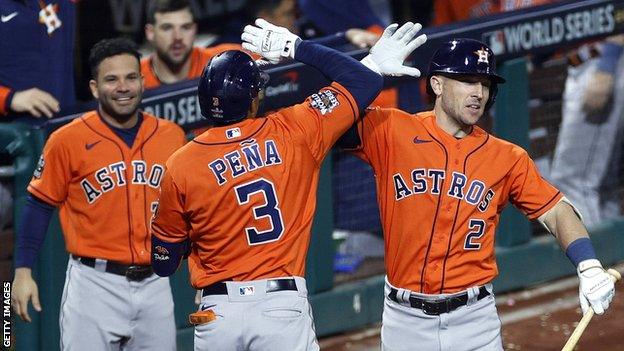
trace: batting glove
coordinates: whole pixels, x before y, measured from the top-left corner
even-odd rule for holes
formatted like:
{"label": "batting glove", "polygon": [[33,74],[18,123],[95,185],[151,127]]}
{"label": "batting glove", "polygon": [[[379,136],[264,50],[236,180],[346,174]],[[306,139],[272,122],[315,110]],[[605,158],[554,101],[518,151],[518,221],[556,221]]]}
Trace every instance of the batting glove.
{"label": "batting glove", "polygon": [[415,38],[416,34],[422,29],[422,25],[418,23],[407,22],[399,28],[397,23],[388,26],[384,31],[381,37],[371,49],[369,54],[361,62],[370,69],[381,75],[400,76],[407,75],[415,77],[419,77],[422,73],[416,68],[403,65],[405,59],[417,48],[426,42],[427,36],[423,34]]}
{"label": "batting glove", "polygon": [[601,315],[608,307],[615,293],[614,280],[609,273],[606,272],[599,261],[595,259],[589,259],[580,262],[577,268],[577,272],[580,281],[579,288],[579,297],[582,310],[584,315],[588,311],[590,306],[596,314]]}
{"label": "batting glove", "polygon": [[263,19],[256,19],[255,24],[257,26],[249,25],[245,26],[244,30],[241,36],[243,48],[261,55],[267,60],[272,63],[278,63],[284,58],[290,57],[294,59],[295,44],[300,38],[285,28],[276,26]]}

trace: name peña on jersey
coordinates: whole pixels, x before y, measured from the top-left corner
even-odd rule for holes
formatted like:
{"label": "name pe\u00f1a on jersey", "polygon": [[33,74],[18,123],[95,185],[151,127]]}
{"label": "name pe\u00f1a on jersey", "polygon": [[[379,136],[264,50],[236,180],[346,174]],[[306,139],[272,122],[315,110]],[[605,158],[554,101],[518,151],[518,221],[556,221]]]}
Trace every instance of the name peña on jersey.
{"label": "name pe\u00f1a on jersey", "polygon": [[235,178],[250,171],[254,171],[263,167],[281,164],[282,160],[277,145],[274,140],[268,139],[262,144],[257,143],[255,139],[248,139],[239,143],[242,147],[212,161],[208,165],[215,177],[218,185],[224,185],[227,181],[225,174],[230,178]]}
{"label": "name pe\u00f1a on jersey", "polygon": [[[101,196],[117,187],[125,186],[127,184],[126,173],[127,168],[126,162],[123,161],[111,164],[100,169],[95,172],[95,182],[91,181],[84,177],[80,182],[89,205],[98,200]],[[133,160],[131,163],[131,184],[142,185],[146,185],[156,189],[160,186],[160,183],[164,174],[164,167],[159,164],[153,164],[150,168],[144,160]]]}

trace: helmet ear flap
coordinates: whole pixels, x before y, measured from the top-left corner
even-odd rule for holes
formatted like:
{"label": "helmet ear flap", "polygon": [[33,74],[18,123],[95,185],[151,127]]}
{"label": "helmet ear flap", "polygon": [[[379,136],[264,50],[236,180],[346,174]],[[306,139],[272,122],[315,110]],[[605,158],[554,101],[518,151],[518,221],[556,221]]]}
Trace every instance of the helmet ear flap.
{"label": "helmet ear flap", "polygon": [[492,106],[495,102],[498,91],[498,84],[494,82],[492,82],[490,89],[490,93],[487,101],[485,107],[485,111],[488,111]]}

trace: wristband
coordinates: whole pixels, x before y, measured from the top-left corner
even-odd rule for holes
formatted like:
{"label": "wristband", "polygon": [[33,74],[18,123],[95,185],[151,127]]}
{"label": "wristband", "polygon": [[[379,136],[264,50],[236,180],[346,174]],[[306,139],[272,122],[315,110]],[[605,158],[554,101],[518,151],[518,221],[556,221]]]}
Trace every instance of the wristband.
{"label": "wristband", "polygon": [[585,237],[574,240],[567,248],[566,251],[566,255],[574,265],[576,268],[580,262],[591,259],[596,259],[596,255],[592,244],[589,238]]}

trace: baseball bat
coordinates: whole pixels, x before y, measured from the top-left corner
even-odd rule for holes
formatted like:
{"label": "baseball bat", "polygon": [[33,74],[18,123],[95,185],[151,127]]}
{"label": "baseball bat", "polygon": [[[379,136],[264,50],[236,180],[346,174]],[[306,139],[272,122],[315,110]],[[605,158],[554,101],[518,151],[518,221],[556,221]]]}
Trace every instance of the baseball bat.
{"label": "baseball bat", "polygon": [[[594,310],[590,307],[588,311],[584,315],[564,346],[562,351],[572,351],[575,347],[584,331],[594,315]],[[617,271],[613,269],[608,269],[607,272],[611,275],[614,282],[621,280],[621,274]]]}

